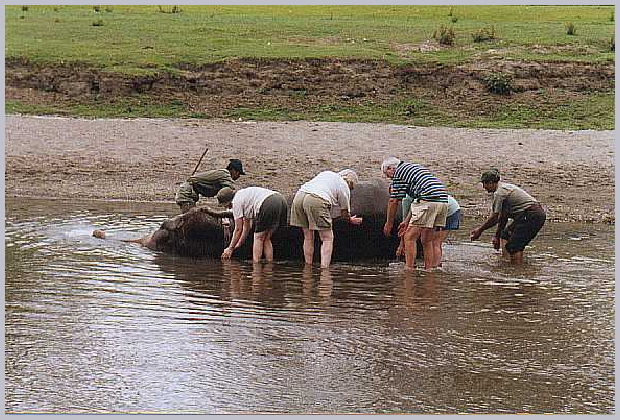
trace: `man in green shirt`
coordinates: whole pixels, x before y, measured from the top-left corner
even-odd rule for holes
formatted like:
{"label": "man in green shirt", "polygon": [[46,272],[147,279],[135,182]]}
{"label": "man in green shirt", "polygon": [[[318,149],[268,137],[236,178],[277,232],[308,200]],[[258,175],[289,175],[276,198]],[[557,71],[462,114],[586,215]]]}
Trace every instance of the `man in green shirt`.
{"label": "man in green shirt", "polygon": [[245,175],[240,159],[230,159],[230,162],[225,169],[218,169],[204,172],[192,175],[184,182],[180,186],[175,197],[175,201],[180,208],[182,213],[185,213],[195,206],[198,201],[200,196],[209,197],[215,197],[222,188],[227,187],[235,190],[235,182],[241,175]]}
{"label": "man in green shirt", "polygon": [[[538,201],[522,189],[512,184],[500,182],[500,175],[498,169],[491,169],[482,174],[481,181],[485,190],[493,195],[492,214],[481,226],[471,231],[470,236],[471,240],[477,240],[481,235],[483,231],[496,225],[498,226],[492,242],[495,249],[500,249],[500,245],[510,256],[511,262],[518,264],[523,263],[523,250],[538,233],[546,221],[546,213]],[[513,219],[512,223],[507,226],[508,218]]]}

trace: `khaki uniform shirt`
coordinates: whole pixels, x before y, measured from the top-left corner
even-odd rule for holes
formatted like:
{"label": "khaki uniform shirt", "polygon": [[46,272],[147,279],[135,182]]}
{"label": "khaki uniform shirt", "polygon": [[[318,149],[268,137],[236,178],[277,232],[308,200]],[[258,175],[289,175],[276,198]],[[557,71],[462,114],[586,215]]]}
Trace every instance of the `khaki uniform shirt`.
{"label": "khaki uniform shirt", "polygon": [[539,203],[539,202],[522,189],[512,184],[500,182],[497,189],[494,193],[492,207],[493,213],[507,213],[509,218],[513,218],[518,214],[522,212],[533,204]]}

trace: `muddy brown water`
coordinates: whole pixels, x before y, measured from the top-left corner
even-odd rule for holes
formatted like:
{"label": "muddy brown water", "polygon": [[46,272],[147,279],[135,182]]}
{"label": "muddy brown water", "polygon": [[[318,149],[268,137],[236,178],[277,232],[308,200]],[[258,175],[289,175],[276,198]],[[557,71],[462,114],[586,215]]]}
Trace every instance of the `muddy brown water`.
{"label": "muddy brown water", "polygon": [[168,205],[97,201],[77,208],[74,201],[7,199],[6,207],[5,405],[7,413],[383,413],[614,413],[614,232],[611,226],[586,224],[548,224],[529,250],[528,265],[517,269],[503,264],[488,242],[468,242],[469,220],[446,247],[443,272],[404,272],[402,262],[335,264],[330,270],[306,269],[299,262],[285,261],[255,266],[247,262],[198,261],[165,255],[113,239],[104,241],[90,237],[91,230],[104,227],[114,239],[137,237],[154,230],[164,220]]}

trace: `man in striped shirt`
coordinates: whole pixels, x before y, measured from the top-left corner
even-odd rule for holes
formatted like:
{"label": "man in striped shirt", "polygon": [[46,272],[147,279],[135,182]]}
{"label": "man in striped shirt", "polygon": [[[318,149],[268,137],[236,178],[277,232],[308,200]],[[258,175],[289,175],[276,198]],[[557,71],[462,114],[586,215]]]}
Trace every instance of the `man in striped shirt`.
{"label": "man in striped shirt", "polygon": [[384,234],[390,237],[400,202],[408,195],[418,200],[411,205],[410,211],[405,219],[398,227],[399,235],[403,235],[405,246],[405,259],[406,267],[410,269],[415,268],[415,260],[417,253],[416,241],[420,237],[424,251],[424,269],[439,267],[441,260],[441,238],[438,232],[445,227],[448,204],[448,194],[445,185],[427,169],[421,165],[406,163],[395,157],[388,157],[383,162],[381,168],[383,173],[392,180],[390,191],[390,198],[387,209],[387,219],[384,226]]}

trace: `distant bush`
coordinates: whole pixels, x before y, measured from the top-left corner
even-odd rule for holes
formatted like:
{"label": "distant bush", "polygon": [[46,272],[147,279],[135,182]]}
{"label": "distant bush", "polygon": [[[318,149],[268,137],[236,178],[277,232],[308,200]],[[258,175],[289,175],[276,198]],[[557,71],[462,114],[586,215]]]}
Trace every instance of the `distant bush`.
{"label": "distant bush", "polygon": [[458,21],[458,17],[454,16],[451,18],[451,22],[454,23],[456,23]]}
{"label": "distant bush", "polygon": [[508,95],[517,90],[514,88],[512,77],[503,73],[493,73],[483,79],[483,81],[489,92],[496,94],[504,95]]}
{"label": "distant bush", "polygon": [[576,29],[575,25],[571,22],[565,24],[566,30],[567,35],[576,35]]}
{"label": "distant bush", "polygon": [[110,6],[106,6],[105,11],[109,13],[113,12],[113,8]]}
{"label": "distant bush", "polygon": [[612,36],[609,42],[609,50],[613,52],[615,51],[615,36]]}
{"label": "distant bush", "polygon": [[453,7],[450,7],[449,11],[448,16],[453,16]]}
{"label": "distant bush", "polygon": [[92,26],[104,26],[104,23],[102,19],[99,19],[95,21],[92,24]]}
{"label": "distant bush", "polygon": [[433,38],[437,40],[441,45],[453,45],[455,40],[455,34],[454,30],[443,25],[442,25],[438,28],[437,28],[433,34]]}
{"label": "distant bush", "polygon": [[615,20],[615,13],[614,9],[612,9],[610,19],[611,22],[614,22]]}
{"label": "distant bush", "polygon": [[29,10],[29,6],[24,5],[23,7],[22,5],[22,11],[27,11]]}
{"label": "distant bush", "polygon": [[172,13],[172,14],[176,13],[180,13],[182,10],[180,7],[175,5],[176,6],[169,7],[165,6],[165,7],[160,5],[158,8],[161,13]]}
{"label": "distant bush", "polygon": [[493,25],[491,26],[479,29],[475,32],[471,34],[474,42],[476,43],[488,41],[492,41],[496,39],[495,27]]}
{"label": "distant bush", "polygon": [[101,10],[100,6],[98,5],[97,5],[93,6],[94,13],[95,12],[99,13]]}

